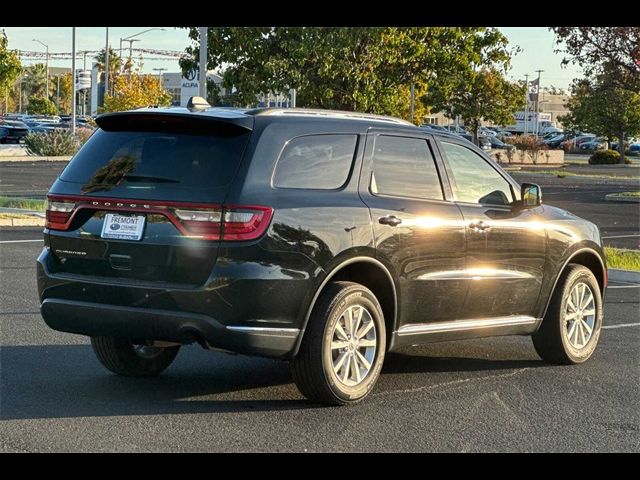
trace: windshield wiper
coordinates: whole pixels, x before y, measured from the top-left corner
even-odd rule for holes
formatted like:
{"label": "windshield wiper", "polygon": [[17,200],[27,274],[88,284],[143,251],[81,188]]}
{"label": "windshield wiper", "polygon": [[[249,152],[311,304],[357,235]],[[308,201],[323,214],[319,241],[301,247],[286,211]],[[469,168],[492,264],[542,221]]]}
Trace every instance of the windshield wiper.
{"label": "windshield wiper", "polygon": [[123,178],[129,181],[136,182],[145,182],[166,183],[180,183],[180,180],[168,177],[147,175],[129,174],[125,174]]}

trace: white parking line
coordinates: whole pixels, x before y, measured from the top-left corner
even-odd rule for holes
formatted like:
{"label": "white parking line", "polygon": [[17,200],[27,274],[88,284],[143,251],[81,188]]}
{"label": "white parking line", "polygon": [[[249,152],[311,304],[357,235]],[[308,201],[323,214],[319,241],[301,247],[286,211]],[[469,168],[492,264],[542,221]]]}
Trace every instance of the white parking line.
{"label": "white parking line", "polygon": [[619,328],[635,326],[640,326],[640,322],[638,323],[619,324],[613,325],[608,325],[602,326],[602,329],[608,329]]}
{"label": "white parking line", "polygon": [[627,288],[640,288],[640,284],[629,284],[627,285],[623,285],[607,286],[607,289]]}
{"label": "white parking line", "polygon": [[41,242],[44,240],[42,239],[31,239],[27,240],[14,240],[0,241],[0,244],[11,243],[18,243],[37,242]]}
{"label": "white parking line", "polygon": [[627,235],[623,235],[607,236],[601,237],[604,239],[623,238],[636,237],[640,237],[640,234],[629,234]]}

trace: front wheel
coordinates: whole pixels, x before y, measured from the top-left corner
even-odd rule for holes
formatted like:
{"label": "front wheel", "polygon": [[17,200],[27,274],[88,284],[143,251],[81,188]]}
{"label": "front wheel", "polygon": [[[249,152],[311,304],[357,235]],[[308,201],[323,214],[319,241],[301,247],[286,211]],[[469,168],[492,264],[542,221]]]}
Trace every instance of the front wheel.
{"label": "front wheel", "polygon": [[371,291],[362,285],[351,282],[340,281],[330,283],[321,294],[312,313],[298,354],[291,362],[292,375],[297,386],[308,399],[315,402],[339,405],[358,402],[369,394],[379,377],[385,355],[386,337],[384,318],[379,302]]}
{"label": "front wheel", "polygon": [[105,368],[119,375],[134,377],[142,377],[157,376],[171,364],[178,353],[180,346],[158,347],[145,344],[132,343],[129,339],[112,337],[91,337],[91,344],[98,359]]}
{"label": "front wheel", "polygon": [[581,265],[572,264],[562,273],[554,292],[546,314],[538,331],[532,337],[535,349],[542,359],[549,362],[561,364],[576,364],[584,362],[589,359],[595,350],[599,339],[603,316],[602,297],[599,285],[593,273],[587,268]]}

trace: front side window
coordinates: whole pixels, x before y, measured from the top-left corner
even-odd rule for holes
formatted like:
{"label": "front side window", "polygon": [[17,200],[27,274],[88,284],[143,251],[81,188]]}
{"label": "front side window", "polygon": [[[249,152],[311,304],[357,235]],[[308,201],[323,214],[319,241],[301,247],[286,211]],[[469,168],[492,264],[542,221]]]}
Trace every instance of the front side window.
{"label": "front side window", "polygon": [[387,135],[380,135],[376,137],[373,157],[372,175],[370,188],[372,193],[376,194],[424,199],[443,200],[443,194],[438,174],[434,160],[426,140],[422,139]]}
{"label": "front side window", "polygon": [[278,188],[317,189],[338,189],[346,183],[351,170],[357,142],[357,135],[344,134],[334,135],[328,134],[326,135],[312,135],[297,137],[288,142],[281,154],[276,166],[273,179],[273,185]]}
{"label": "front side window", "polygon": [[485,159],[468,148],[453,143],[441,142],[442,147],[450,169],[450,180],[455,200],[460,202],[497,205],[508,205],[514,200],[510,185]]}

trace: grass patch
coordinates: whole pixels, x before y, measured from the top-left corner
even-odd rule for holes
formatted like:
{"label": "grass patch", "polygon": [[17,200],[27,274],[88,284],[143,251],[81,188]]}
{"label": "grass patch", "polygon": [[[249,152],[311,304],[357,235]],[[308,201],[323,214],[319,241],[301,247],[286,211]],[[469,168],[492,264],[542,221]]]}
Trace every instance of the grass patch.
{"label": "grass patch", "polygon": [[606,175],[596,173],[592,174],[586,173],[578,173],[561,170],[546,170],[523,170],[524,173],[531,174],[552,175],[559,178],[572,177],[594,178],[609,179],[621,179],[640,180],[640,176]]}
{"label": "grass patch", "polygon": [[609,247],[604,247],[607,263],[609,268],[629,270],[640,271],[640,250],[632,250]]}
{"label": "grass patch", "polygon": [[635,191],[633,192],[620,192],[611,194],[614,196],[625,197],[639,198],[640,196],[640,191]]}
{"label": "grass patch", "polygon": [[30,219],[35,218],[34,216],[21,214],[9,213],[0,213],[0,219]]}
{"label": "grass patch", "polygon": [[45,201],[43,200],[25,198],[5,197],[0,196],[0,207],[10,208],[14,208],[45,212]]}

